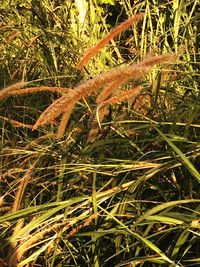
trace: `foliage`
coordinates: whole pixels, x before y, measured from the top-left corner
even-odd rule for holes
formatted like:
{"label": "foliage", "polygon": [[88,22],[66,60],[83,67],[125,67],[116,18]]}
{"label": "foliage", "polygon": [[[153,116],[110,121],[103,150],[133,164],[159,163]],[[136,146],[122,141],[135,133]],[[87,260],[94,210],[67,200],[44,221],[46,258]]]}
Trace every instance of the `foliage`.
{"label": "foliage", "polygon": [[[2,88],[0,92],[1,153],[0,220],[0,266],[199,266],[199,218],[200,210],[199,187],[200,176],[199,69],[199,2],[194,0],[166,1],[133,1],[129,0],[117,1],[85,1],[68,1],[32,0],[28,1],[4,1],[0,6],[1,75],[0,82]],[[131,20],[137,14],[144,13],[144,18],[133,25],[118,23]],[[110,29],[114,19],[119,26],[124,25],[119,32]],[[83,57],[83,66],[78,65],[84,50],[91,52],[92,46],[94,53],[85,53]],[[114,10],[119,8],[121,12],[114,18]],[[59,120],[60,113],[64,116]]]}

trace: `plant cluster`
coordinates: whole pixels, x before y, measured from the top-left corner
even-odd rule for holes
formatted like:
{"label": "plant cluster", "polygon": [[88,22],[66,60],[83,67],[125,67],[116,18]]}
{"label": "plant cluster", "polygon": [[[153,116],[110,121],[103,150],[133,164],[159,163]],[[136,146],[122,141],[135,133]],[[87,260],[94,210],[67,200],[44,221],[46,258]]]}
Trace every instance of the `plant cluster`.
{"label": "plant cluster", "polygon": [[[170,266],[199,266],[199,218],[200,210],[199,187],[200,178],[199,161],[200,157],[199,88],[199,24],[198,1],[177,0],[163,2],[157,1],[99,1],[51,1],[31,0],[27,1],[8,1],[0,5],[0,25],[2,48],[0,68],[2,72],[0,96],[1,149],[0,190],[0,266]],[[111,30],[104,12],[120,7],[122,11],[117,20],[123,21]]]}

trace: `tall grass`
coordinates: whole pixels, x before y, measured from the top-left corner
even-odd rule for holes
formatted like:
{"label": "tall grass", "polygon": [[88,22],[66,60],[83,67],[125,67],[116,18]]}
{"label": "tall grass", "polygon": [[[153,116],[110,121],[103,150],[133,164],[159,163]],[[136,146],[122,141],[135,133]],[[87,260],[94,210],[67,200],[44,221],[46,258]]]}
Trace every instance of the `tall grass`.
{"label": "tall grass", "polygon": [[[0,119],[1,123],[0,216],[0,266],[199,266],[199,219],[200,209],[199,186],[200,177],[199,162],[200,155],[199,92],[199,17],[197,1],[167,1],[161,4],[157,1],[116,1],[115,6],[95,1],[82,1],[83,6],[81,11],[78,1],[67,1],[59,2],[32,0],[18,4],[10,1],[0,5],[1,56],[1,64]],[[112,10],[118,7],[122,11],[115,20],[115,28],[111,29],[105,14],[107,9]]]}

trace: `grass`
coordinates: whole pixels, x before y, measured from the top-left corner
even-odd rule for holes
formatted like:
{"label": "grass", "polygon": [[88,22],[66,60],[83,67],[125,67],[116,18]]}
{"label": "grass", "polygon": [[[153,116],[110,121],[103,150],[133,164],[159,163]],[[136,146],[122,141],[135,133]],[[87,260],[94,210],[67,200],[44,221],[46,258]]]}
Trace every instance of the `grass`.
{"label": "grass", "polygon": [[[200,266],[199,253],[200,204],[199,191],[200,126],[199,121],[199,22],[198,1],[167,1],[163,4],[156,1],[131,1],[127,0],[112,2],[82,1],[83,6],[80,10],[79,1],[57,3],[50,1],[33,0],[19,3],[6,2],[0,5],[1,61],[0,121],[1,125],[0,214],[0,266],[186,266]],[[114,20],[115,27],[113,30],[105,14],[108,9],[113,11],[119,7],[121,11]]]}

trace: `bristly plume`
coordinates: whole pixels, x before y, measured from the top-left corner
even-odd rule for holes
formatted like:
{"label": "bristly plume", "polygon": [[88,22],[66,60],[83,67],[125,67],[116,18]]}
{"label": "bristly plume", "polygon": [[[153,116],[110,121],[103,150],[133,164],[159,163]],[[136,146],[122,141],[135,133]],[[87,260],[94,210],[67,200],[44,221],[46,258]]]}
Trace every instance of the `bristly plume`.
{"label": "bristly plume", "polygon": [[96,113],[96,120],[93,120],[88,136],[88,140],[86,141],[90,142],[93,141],[96,136],[98,135],[99,131],[101,128],[101,123],[108,114],[108,106],[116,103],[120,103],[125,100],[131,99],[133,102],[139,94],[140,94],[143,89],[141,86],[136,86],[129,90],[127,90],[99,104],[97,108],[94,113]]}
{"label": "bristly plume", "polygon": [[120,94],[109,99],[103,102],[99,105],[97,109],[101,109],[101,107],[117,103],[120,103],[125,100],[132,99],[132,101],[134,101],[136,97],[140,94],[143,88],[140,86],[136,86],[138,87],[133,87],[132,89],[128,90],[125,91]]}
{"label": "bristly plume", "polygon": [[[61,138],[64,132],[72,111],[77,102],[83,98],[87,97],[101,89],[101,93],[97,96],[96,101],[98,108],[96,109],[97,119],[92,125],[89,138],[98,132],[97,128],[108,113],[108,105],[120,102],[125,99],[134,98],[141,92],[142,88],[139,86],[124,92],[120,92],[117,96],[115,93],[117,89],[123,90],[123,86],[127,84],[130,80],[137,81],[141,80],[156,64],[168,63],[174,62],[180,57],[176,54],[167,54],[156,56],[149,55],[142,61],[136,64],[126,65],[114,68],[107,72],[99,74],[93,78],[78,85],[73,88],[55,87],[33,87],[22,89],[26,84],[24,81],[13,85],[0,91],[0,100],[11,95],[18,95],[46,91],[53,91],[61,93],[63,95],[49,106],[40,116],[33,127],[33,131],[40,126],[54,123],[57,117],[61,116],[61,120],[57,132],[57,137]],[[83,58],[77,66],[77,69],[82,68],[84,64],[112,39],[129,27],[144,17],[144,14],[137,14],[119,25],[93,47],[87,50]]]}
{"label": "bristly plume", "polygon": [[77,64],[76,69],[81,69],[96,53],[101,49],[110,41],[118,35],[123,31],[132,25],[136,23],[144,17],[144,14],[142,13],[135,15],[117,26],[94,46],[85,51],[84,56],[83,54],[83,59]]}
{"label": "bristly plume", "polygon": [[57,92],[62,94],[67,93],[71,90],[72,90],[71,88],[59,87],[50,87],[42,86],[40,87],[29,87],[24,89],[18,90],[14,90],[9,92],[9,95],[17,95],[33,93],[49,91],[50,92]]}
{"label": "bristly plume", "polygon": [[14,126],[12,127],[19,128],[17,127],[22,128],[27,128],[32,129],[33,127],[33,125],[21,123],[21,122],[15,120],[9,119],[5,117],[0,116],[0,120],[3,120],[12,124]]}
{"label": "bristly plume", "polygon": [[114,91],[119,88],[120,84],[120,82],[117,78],[116,80],[112,81],[106,86],[104,88],[102,92],[97,96],[96,103],[99,104],[104,101],[112,94],[113,94]]}
{"label": "bristly plume", "polygon": [[26,82],[22,81],[17,83],[16,83],[10,86],[0,90],[0,100],[1,100],[9,96],[12,91],[16,91],[26,86],[27,84]]}
{"label": "bristly plume", "polygon": [[[59,116],[64,112],[65,108],[69,101],[71,103],[70,92],[68,97],[68,94],[64,95],[58,99],[47,108],[41,115],[34,126],[33,129],[34,130],[39,126],[48,123],[52,123],[56,117],[57,118]],[[69,96],[69,100],[68,98]]]}
{"label": "bristly plume", "polygon": [[[130,79],[135,80],[141,79],[143,77],[151,70],[154,65],[171,61],[177,60],[177,55],[171,54],[165,54],[158,56],[150,57],[144,60],[137,64],[114,68],[107,72],[99,75],[88,81],[84,82],[68,92],[61,97],[48,107],[41,115],[34,126],[33,130],[37,129],[39,126],[50,123],[54,121],[56,117],[60,116],[65,110],[67,105],[69,105],[72,111],[73,106],[81,99],[90,95],[98,89],[101,88],[105,88],[107,84],[114,84],[115,80],[115,88],[116,88],[128,82]],[[103,95],[101,99],[102,101],[105,97]],[[65,124],[67,124],[67,119],[65,119]],[[110,90],[108,95],[111,94]],[[67,115],[66,118],[70,118]]]}

